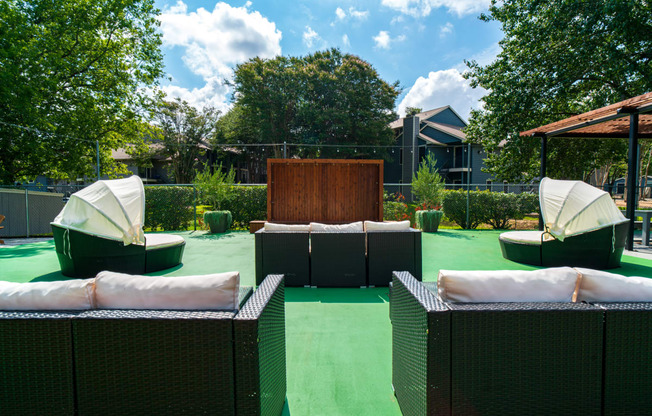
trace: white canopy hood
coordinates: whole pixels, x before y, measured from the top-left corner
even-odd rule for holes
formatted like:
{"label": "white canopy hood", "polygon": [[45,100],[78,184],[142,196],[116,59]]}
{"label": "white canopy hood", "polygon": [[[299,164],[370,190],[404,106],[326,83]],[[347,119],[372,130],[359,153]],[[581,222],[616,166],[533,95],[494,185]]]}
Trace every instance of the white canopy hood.
{"label": "white canopy hood", "polygon": [[71,195],[70,199],[58,216],[54,219],[53,224],[89,234],[123,241],[125,245],[134,244],[144,244],[144,235],[142,227],[144,222],[145,200],[144,189],[141,179],[137,176],[132,176],[128,178],[113,180],[101,180]]}
{"label": "white canopy hood", "polygon": [[585,183],[580,181],[554,180],[546,177],[541,181],[539,191],[540,203],[543,221],[547,231],[556,238],[562,241],[567,237],[591,231],[611,225],[615,225],[627,221],[615,204],[608,193]]}

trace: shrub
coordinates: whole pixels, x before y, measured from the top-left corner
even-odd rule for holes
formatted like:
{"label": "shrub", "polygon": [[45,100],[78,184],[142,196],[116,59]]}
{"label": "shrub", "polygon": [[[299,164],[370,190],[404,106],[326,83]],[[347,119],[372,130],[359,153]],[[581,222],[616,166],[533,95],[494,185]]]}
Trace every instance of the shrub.
{"label": "shrub", "polygon": [[235,178],[235,172],[231,166],[228,171],[224,172],[222,168],[222,163],[218,166],[215,166],[211,175],[209,165],[205,166],[203,171],[198,173],[195,179],[195,184],[201,201],[212,205],[214,210],[220,210],[225,209],[225,206],[229,204],[233,198],[233,185]]}
{"label": "shrub", "polygon": [[443,212],[439,210],[418,210],[415,214],[416,227],[426,232],[437,232],[441,220],[443,216]]}
{"label": "shrub", "polygon": [[442,194],[444,189],[444,184],[436,166],[436,160],[432,153],[428,153],[427,157],[422,160],[416,173],[412,178],[412,191],[420,203],[438,209],[441,205]]}
{"label": "shrub", "polygon": [[233,196],[225,208],[231,211],[233,219],[233,229],[248,229],[250,220],[265,220],[267,213],[267,186],[233,186],[232,192]]}
{"label": "shrub", "polygon": [[516,194],[496,192],[492,192],[488,191],[477,192],[481,204],[484,208],[483,212],[484,222],[490,225],[495,229],[502,229],[509,228],[509,220],[524,217],[520,210],[519,200]]}
{"label": "shrub", "polygon": [[463,190],[446,190],[443,195],[443,209],[446,216],[464,229],[475,229],[484,221],[483,212],[484,208],[481,203],[479,196],[478,198],[479,191],[469,191],[469,224],[466,223],[466,216],[467,192]]}
{"label": "shrub", "polygon": [[169,186],[149,186],[145,188],[145,198],[146,202],[145,211],[145,227],[153,229],[160,228],[167,231],[178,230],[185,230],[194,218],[194,191],[191,187]]}
{"label": "shrub", "polygon": [[525,193],[517,194],[517,198],[519,206],[519,211],[523,216],[530,213],[536,213],[540,210],[538,194],[529,192],[523,192]]}

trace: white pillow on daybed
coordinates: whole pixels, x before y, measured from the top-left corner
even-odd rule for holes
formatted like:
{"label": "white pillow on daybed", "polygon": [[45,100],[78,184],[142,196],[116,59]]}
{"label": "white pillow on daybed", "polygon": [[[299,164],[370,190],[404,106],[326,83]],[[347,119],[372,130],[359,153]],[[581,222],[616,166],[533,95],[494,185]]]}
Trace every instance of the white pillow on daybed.
{"label": "white pillow on daybed", "polygon": [[230,272],[204,275],[184,276],[143,276],[103,271],[96,276],[95,283],[95,293],[96,307],[104,309],[162,309],[185,310],[233,310],[238,309],[239,288],[240,276],[238,272]]}
{"label": "white pillow on daybed", "polygon": [[440,270],[437,283],[439,295],[443,301],[461,302],[573,302],[578,278],[578,273],[570,267],[560,267],[529,271],[518,270],[476,271],[462,271]]}
{"label": "white pillow on daybed", "polygon": [[410,227],[410,223],[409,219],[404,221],[390,222],[384,222],[364,221],[364,227],[366,231],[389,231],[408,230]]}
{"label": "white pillow on daybed", "polygon": [[265,231],[310,231],[310,226],[307,224],[282,224],[265,222],[264,227]]}
{"label": "white pillow on daybed", "polygon": [[310,231],[342,232],[360,232],[364,231],[362,221],[355,222],[346,224],[325,224],[314,222],[310,222]]}
{"label": "white pillow on daybed", "polygon": [[93,287],[94,279],[76,279],[60,281],[19,283],[0,281],[0,310],[84,310],[93,308]]}
{"label": "white pillow on daybed", "polygon": [[652,302],[652,279],[643,277],[633,276],[628,277],[621,275],[602,271],[582,268],[576,268],[581,278],[578,291],[577,301],[596,302]]}

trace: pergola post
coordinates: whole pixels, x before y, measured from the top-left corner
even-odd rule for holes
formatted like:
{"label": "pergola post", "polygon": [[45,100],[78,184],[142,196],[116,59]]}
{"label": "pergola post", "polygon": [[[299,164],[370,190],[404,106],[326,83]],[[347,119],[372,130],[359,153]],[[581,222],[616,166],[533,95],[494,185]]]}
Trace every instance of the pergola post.
{"label": "pergola post", "polygon": [[[540,180],[542,180],[546,175],[547,149],[547,135],[541,135],[541,153],[540,158],[541,156],[540,171]],[[544,230],[544,226],[543,221],[542,214],[540,211],[539,220],[539,230],[542,231]]]}
{"label": "pergola post", "polygon": [[636,197],[636,190],[638,179],[637,165],[638,133],[638,125],[639,117],[638,113],[630,113],[629,140],[629,154],[628,169],[627,192],[627,198],[626,215],[629,220],[629,227],[626,245],[627,250],[633,250],[633,238],[635,217]]}

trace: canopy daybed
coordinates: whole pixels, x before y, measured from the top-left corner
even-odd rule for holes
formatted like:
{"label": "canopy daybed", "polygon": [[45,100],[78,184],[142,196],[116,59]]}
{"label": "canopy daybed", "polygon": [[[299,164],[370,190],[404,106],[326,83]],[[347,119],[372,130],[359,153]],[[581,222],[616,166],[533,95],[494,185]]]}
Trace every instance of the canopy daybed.
{"label": "canopy daybed", "polygon": [[569,181],[544,178],[541,182],[539,192],[541,210],[545,231],[514,231],[501,234],[499,238],[503,256],[507,259],[517,262],[549,267],[554,266],[572,266],[602,269],[619,267],[626,240],[628,227],[627,220],[616,206],[608,193],[580,181]]}
{"label": "canopy daybed", "polygon": [[144,222],[145,200],[144,188],[141,180],[137,175],[128,178],[113,180],[101,180],[73,194],[63,209],[51,224],[54,237],[56,251],[63,275],[74,277],[84,277],[95,276],[99,271],[106,270],[136,274],[148,273],[173,267],[181,263],[185,242],[181,236],[165,234],[144,234],[142,227]]}

